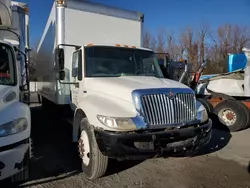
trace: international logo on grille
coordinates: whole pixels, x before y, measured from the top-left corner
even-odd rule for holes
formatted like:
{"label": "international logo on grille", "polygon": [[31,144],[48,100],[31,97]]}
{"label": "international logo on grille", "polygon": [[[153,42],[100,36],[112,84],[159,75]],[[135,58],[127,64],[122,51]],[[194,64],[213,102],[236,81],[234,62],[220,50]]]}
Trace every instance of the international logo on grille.
{"label": "international logo on grille", "polygon": [[170,100],[171,99],[174,97],[174,93],[170,91],[168,97],[169,95]]}

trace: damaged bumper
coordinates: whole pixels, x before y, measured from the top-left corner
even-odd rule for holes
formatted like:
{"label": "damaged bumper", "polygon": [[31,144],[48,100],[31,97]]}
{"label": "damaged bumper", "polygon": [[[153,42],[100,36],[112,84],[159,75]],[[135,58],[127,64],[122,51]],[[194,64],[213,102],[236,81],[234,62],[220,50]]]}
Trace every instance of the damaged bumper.
{"label": "damaged bumper", "polygon": [[212,123],[210,119],[205,123],[198,125],[200,126],[195,125],[177,129],[171,130],[150,131],[139,133],[136,132],[124,133],[111,132],[107,131],[95,130],[95,134],[97,142],[99,148],[103,154],[112,158],[124,160],[136,160],[149,158],[157,156],[172,156],[185,153],[192,153],[197,151],[204,146],[209,143],[212,133]]}
{"label": "damaged bumper", "polygon": [[0,180],[10,177],[16,174],[21,171],[27,166],[26,162],[27,156],[29,159],[29,139],[27,139],[20,142],[6,146],[2,147],[0,147]]}

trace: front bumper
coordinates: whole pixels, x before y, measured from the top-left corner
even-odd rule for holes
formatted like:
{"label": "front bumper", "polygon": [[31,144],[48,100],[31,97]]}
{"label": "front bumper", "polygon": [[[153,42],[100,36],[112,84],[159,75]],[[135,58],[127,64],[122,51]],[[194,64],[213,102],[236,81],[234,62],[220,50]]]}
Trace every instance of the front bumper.
{"label": "front bumper", "polygon": [[155,157],[162,156],[171,156],[191,152],[191,153],[195,152],[202,147],[209,143],[212,133],[212,121],[209,119],[206,123],[199,125],[200,126],[195,125],[184,128],[169,130],[151,131],[140,133],[133,132],[127,133],[120,133],[107,131],[95,130],[95,134],[98,146],[101,152],[105,155],[111,158],[123,160],[137,160]]}
{"label": "front bumper", "polygon": [[27,165],[26,162],[27,157],[31,157],[29,155],[29,139],[27,139],[20,142],[10,145],[2,147],[0,147],[0,180],[10,177],[16,174],[22,170]]}

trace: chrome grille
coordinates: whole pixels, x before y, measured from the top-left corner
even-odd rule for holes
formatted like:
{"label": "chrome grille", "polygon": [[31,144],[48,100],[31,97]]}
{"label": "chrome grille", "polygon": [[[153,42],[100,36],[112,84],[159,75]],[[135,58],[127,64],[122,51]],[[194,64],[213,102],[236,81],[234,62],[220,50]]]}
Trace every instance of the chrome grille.
{"label": "chrome grille", "polygon": [[188,93],[178,93],[172,98],[165,94],[156,94],[142,95],[141,98],[141,102],[144,115],[146,122],[150,125],[157,125],[176,124],[191,121],[195,119],[196,117],[195,101],[194,94]]}

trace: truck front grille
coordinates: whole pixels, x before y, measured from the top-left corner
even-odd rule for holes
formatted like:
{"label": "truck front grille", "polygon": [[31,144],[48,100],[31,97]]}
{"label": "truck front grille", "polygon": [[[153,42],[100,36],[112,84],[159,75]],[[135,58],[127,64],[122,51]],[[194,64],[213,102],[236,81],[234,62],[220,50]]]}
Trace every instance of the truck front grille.
{"label": "truck front grille", "polygon": [[178,93],[172,98],[165,94],[154,94],[142,95],[141,98],[141,103],[145,119],[148,125],[158,125],[177,124],[194,120],[196,117],[195,101],[194,94],[188,93]]}

